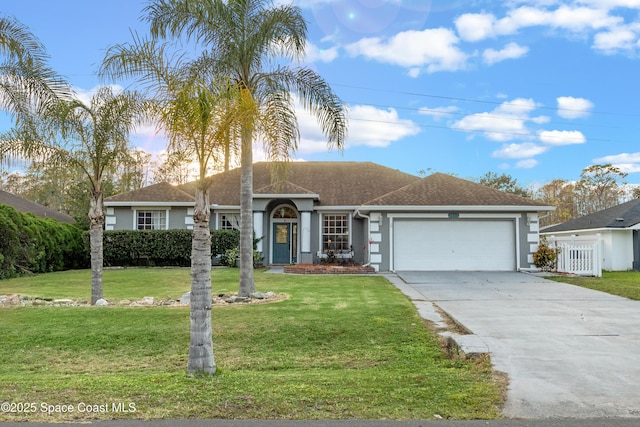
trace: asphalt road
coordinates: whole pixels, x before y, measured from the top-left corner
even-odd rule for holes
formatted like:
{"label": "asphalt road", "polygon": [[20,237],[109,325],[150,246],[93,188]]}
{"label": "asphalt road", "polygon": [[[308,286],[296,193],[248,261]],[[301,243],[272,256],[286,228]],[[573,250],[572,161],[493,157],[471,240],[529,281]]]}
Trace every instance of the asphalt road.
{"label": "asphalt road", "polygon": [[145,421],[139,420],[105,421],[74,423],[0,423],[1,427],[77,427],[82,426],[105,427],[633,427],[638,427],[638,419],[633,419],[609,418],[605,419],[579,419],[513,420],[502,420],[488,421],[480,420],[458,421],[439,420],[435,421],[422,421],[418,420],[408,421],[360,420],[222,420],[157,420]]}

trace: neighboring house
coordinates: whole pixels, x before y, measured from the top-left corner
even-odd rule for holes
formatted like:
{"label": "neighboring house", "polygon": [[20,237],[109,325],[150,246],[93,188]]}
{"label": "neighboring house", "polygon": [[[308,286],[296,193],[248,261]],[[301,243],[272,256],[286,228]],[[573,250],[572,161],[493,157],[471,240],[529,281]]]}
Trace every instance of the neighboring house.
{"label": "neighboring house", "polygon": [[591,241],[596,243],[599,233],[601,243],[602,269],[613,271],[640,270],[640,237],[638,233],[640,229],[640,200],[633,200],[613,207],[560,224],[546,227],[540,232],[550,240],[554,238],[562,241],[569,241],[574,239],[580,242]]}
{"label": "neighboring house", "polygon": [[[370,264],[379,271],[404,270],[516,270],[533,268],[532,254],[536,251],[538,242],[538,213],[554,209],[541,203],[441,173],[421,178],[369,162],[293,162],[288,165],[287,175],[278,183],[273,182],[270,163],[254,164],[253,220],[256,237],[262,237],[257,248],[265,255],[265,264],[316,263],[328,253]],[[149,229],[192,228],[193,221],[194,187],[192,183],[175,187],[165,183],[106,198],[107,229]],[[210,178],[211,229],[239,228],[240,202],[240,168]]]}
{"label": "neighboring house", "polygon": [[37,216],[45,218],[51,218],[60,222],[72,224],[75,223],[74,218],[69,215],[39,204],[30,201],[21,197],[5,191],[0,190],[0,204],[10,206],[20,212],[27,213],[31,213]]}

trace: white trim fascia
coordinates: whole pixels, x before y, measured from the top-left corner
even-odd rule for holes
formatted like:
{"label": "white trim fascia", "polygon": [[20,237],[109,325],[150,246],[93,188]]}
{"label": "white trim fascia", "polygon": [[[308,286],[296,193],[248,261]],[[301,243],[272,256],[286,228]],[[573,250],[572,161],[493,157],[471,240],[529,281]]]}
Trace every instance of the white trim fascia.
{"label": "white trim fascia", "polygon": [[518,219],[522,217],[522,213],[518,212],[508,213],[471,213],[461,212],[457,218],[449,218],[447,213],[391,213],[387,214],[387,218],[392,218],[401,219],[405,218],[416,219],[442,219],[456,221],[454,220],[475,219],[505,219],[509,220],[514,219]]}
{"label": "white trim fascia", "polygon": [[448,212],[481,211],[485,212],[489,211],[498,212],[517,212],[530,211],[534,212],[543,211],[551,211],[556,209],[552,206],[530,206],[508,205],[450,205],[442,206],[424,205],[418,206],[396,205],[368,205],[356,207],[360,211],[368,212],[375,211],[406,211],[410,212],[421,211],[421,212],[428,211]]}
{"label": "white trim fascia", "polygon": [[268,198],[269,199],[315,199],[320,200],[320,194],[308,194],[304,193],[302,194],[253,194],[253,198],[260,199]]}
{"label": "white trim fascia", "polygon": [[195,202],[165,202],[167,201],[159,202],[137,202],[109,201],[105,201],[104,204],[105,207],[131,207],[132,209],[136,208],[145,207],[165,207],[169,206],[174,207],[193,207],[195,204]]}
{"label": "white trim fascia", "polygon": [[584,233],[601,233],[615,231],[633,231],[633,228],[608,228],[603,228],[584,229],[576,230],[559,231],[551,232],[546,232],[540,231],[539,234],[542,235],[574,235],[579,236]]}
{"label": "white trim fascia", "polygon": [[324,206],[318,206],[314,207],[314,211],[319,213],[326,212],[333,212],[338,211],[346,213],[354,213],[355,210],[358,209],[358,206],[326,206],[322,205]]}
{"label": "white trim fascia", "polygon": [[[168,211],[172,209],[172,207],[168,205],[164,204],[166,205],[153,205],[155,206],[148,205],[132,206],[131,209],[135,211],[142,210],[140,211],[149,210],[155,210],[159,211],[164,210]],[[153,208],[154,209],[149,209],[149,208]]]}
{"label": "white trim fascia", "polygon": [[626,227],[606,227],[586,229],[578,229],[559,231],[545,231],[541,230],[538,232],[542,235],[548,235],[563,234],[561,235],[570,234],[574,234],[578,235],[581,233],[590,232],[599,232],[622,231],[627,231],[640,230],[640,223],[632,226]]}
{"label": "white trim fascia", "polygon": [[223,205],[211,204],[209,209],[213,209],[217,211],[224,211],[222,210],[231,211],[238,211],[241,209],[240,205]]}

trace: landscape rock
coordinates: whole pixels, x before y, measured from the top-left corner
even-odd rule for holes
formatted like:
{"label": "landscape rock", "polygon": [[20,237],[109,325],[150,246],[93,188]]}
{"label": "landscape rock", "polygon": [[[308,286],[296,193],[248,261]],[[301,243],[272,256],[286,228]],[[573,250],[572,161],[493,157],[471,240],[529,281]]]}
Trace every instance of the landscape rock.
{"label": "landscape rock", "polygon": [[95,306],[107,306],[110,304],[104,299],[98,299],[95,304]]}
{"label": "landscape rock", "polygon": [[154,297],[145,296],[140,300],[138,302],[139,304],[144,305],[154,305],[155,301]]}
{"label": "landscape rock", "polygon": [[266,299],[269,297],[266,293],[260,292],[254,292],[250,294],[250,297],[256,299]]}
{"label": "landscape rock", "polygon": [[16,305],[20,305],[21,303],[21,299],[19,295],[13,294],[15,295],[11,295],[7,296],[4,302],[4,305],[8,305],[11,306]]}

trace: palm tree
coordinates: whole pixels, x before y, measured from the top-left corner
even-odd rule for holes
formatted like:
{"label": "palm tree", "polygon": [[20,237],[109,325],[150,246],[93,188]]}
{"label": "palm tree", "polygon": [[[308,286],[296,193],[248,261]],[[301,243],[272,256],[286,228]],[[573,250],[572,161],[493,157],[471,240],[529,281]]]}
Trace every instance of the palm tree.
{"label": "palm tree", "polygon": [[209,165],[218,161],[218,157],[229,144],[229,140],[236,133],[230,117],[240,117],[244,107],[236,89],[226,77],[212,76],[198,68],[201,62],[185,60],[183,55],[169,54],[169,45],[135,37],[133,43],[114,46],[108,49],[100,74],[116,78],[136,78],[151,94],[157,107],[157,118],[169,140],[169,153],[181,153],[188,158],[195,158],[198,163],[199,174],[196,187],[191,263],[190,344],[187,370],[191,374],[213,374],[216,370],[212,340],[211,311],[212,298],[211,281],[211,250],[209,189],[210,181],[206,175]]}
{"label": "palm tree", "polygon": [[61,97],[68,99],[71,94],[68,84],[46,65],[47,55],[44,47],[25,25],[12,18],[6,17],[0,17],[0,105],[16,118],[27,116],[33,113],[40,114],[55,105]]}
{"label": "palm tree", "polygon": [[129,155],[128,138],[135,125],[144,118],[149,106],[138,94],[125,92],[117,94],[109,87],[102,87],[92,98],[88,105],[79,100],[60,101],[54,109],[52,105],[44,115],[21,122],[13,129],[0,138],[0,157],[23,158],[47,162],[62,168],[79,168],[83,173],[89,186],[90,202],[88,215],[90,232],[90,247],[92,278],[91,304],[102,298],[103,238],[103,231],[105,220],[103,201],[103,180],[105,171],[118,164]]}
{"label": "palm tree", "polygon": [[329,147],[342,148],[346,137],[346,115],[344,105],[320,76],[310,69],[275,65],[279,59],[295,60],[303,56],[306,43],[307,27],[300,8],[290,5],[276,6],[264,0],[155,0],[145,9],[152,34],[155,38],[186,37],[199,43],[205,52],[201,57],[202,68],[206,68],[212,75],[227,75],[242,94],[243,98],[250,99],[255,107],[254,115],[245,115],[237,122],[240,127],[241,169],[241,185],[240,264],[241,270],[239,294],[244,297],[255,291],[253,272],[253,140],[260,139],[270,160],[286,160],[297,147],[299,135],[292,94],[297,94],[303,106],[316,115],[320,126],[327,137]]}

